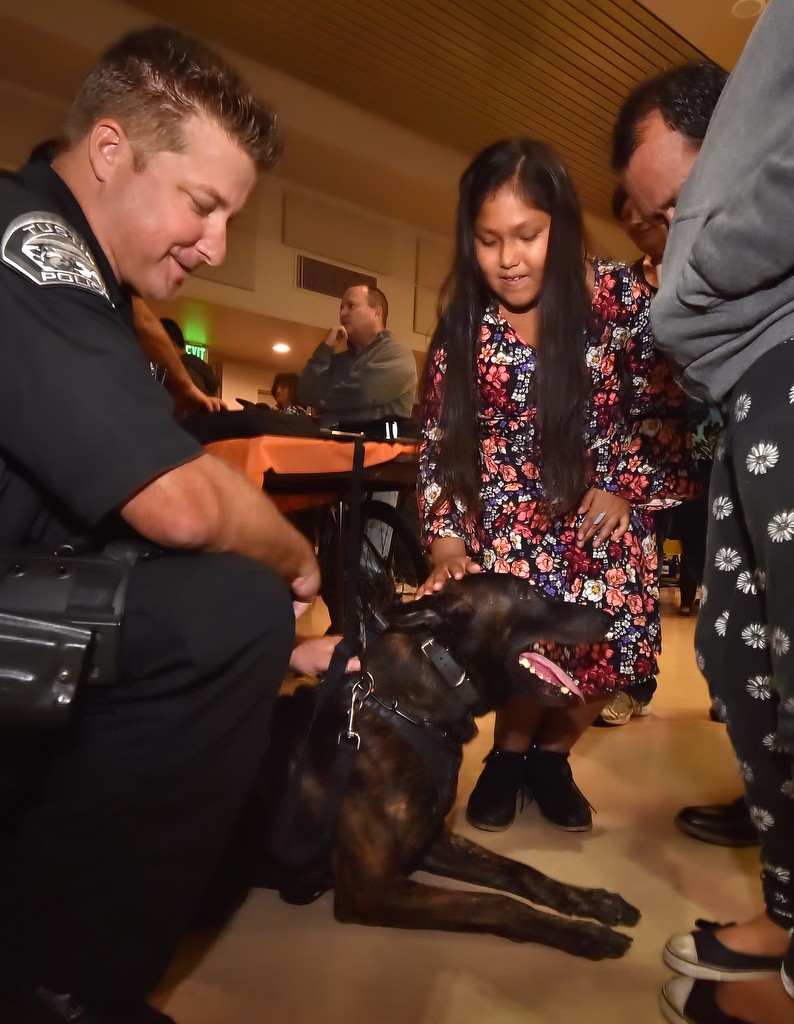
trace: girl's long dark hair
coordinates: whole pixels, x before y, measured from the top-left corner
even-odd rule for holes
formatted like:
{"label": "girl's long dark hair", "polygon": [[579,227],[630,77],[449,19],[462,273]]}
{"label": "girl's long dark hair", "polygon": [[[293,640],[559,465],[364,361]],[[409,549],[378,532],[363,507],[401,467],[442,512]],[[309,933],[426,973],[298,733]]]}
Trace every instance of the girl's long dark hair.
{"label": "girl's long dark hair", "polygon": [[497,142],[478,154],[460,180],[454,264],[442,290],[438,325],[433,335],[427,365],[424,393],[427,399],[437,349],[445,349],[447,366],[439,424],[442,432],[437,466],[441,491],[438,504],[458,498],[473,512],[480,505],[479,437],[473,427],[479,410],[475,374],[476,354],[483,315],[494,298],[484,280],[476,258],[474,225],[484,201],[507,185],[531,205],[551,215],[551,222],[543,282],[538,302],[539,322],[537,393],[539,439],[542,446],[542,480],[547,498],[557,512],[566,510],[583,495],[585,476],[585,453],[582,435],[584,407],[590,392],[590,379],[585,365],[582,333],[591,303],[586,280],[583,221],[578,199],[563,163],[551,148],[537,140],[522,138]]}

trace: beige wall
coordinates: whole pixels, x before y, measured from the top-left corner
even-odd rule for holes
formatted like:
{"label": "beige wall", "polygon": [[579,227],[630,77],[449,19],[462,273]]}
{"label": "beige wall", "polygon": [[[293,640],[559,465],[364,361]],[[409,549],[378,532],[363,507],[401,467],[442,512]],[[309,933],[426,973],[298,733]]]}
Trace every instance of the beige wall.
{"label": "beige wall", "polygon": [[241,398],[256,403],[259,399],[259,391],[270,391],[273,378],[277,371],[271,366],[226,359],[222,363],[222,381],[221,396],[226,403],[229,409],[240,409],[236,399]]}
{"label": "beige wall", "polygon": [[[278,173],[264,177],[243,216],[230,234],[227,265],[187,281],[181,299],[158,311],[180,318],[187,305],[206,308],[213,335],[208,340],[213,358],[224,361],[224,395],[235,389],[244,397],[254,396],[278,369],[299,369],[338,312],[338,300],[297,289],[294,277],[297,252],[376,275],[391,304],[390,327],[419,353],[424,352],[435,314],[437,289],[448,267],[452,213],[457,180],[466,162],[465,155],[445,148],[270,69],[233,56],[259,94],[267,96],[279,112],[287,147]],[[34,143],[57,133],[67,98],[98,50],[124,31],[150,22],[147,16],[114,0],[80,0],[78,18],[74,7],[57,0],[27,0],[21,9],[15,0],[0,0],[0,19],[23,26],[27,33],[46,31],[47,46],[29,46],[20,64],[9,51],[0,65],[0,165],[17,167]],[[633,258],[634,250],[618,226],[587,216],[590,251],[602,255]],[[373,208],[367,185],[381,175],[402,185],[401,202]],[[295,348],[288,364],[274,356],[269,348],[276,335],[287,332],[295,336]],[[301,231],[287,233],[299,246],[285,244],[284,208],[302,215]],[[420,206],[420,193],[435,199],[430,208]],[[412,222],[392,215],[399,208]],[[412,182],[416,196],[415,210],[411,204]],[[243,377],[250,380],[243,393]]]}

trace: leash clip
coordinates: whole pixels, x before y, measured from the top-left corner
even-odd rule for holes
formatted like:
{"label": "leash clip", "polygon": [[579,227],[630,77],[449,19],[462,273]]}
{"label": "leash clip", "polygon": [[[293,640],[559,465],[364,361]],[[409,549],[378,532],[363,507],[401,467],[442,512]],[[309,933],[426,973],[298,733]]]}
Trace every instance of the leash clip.
{"label": "leash clip", "polygon": [[[351,699],[347,722],[347,728],[338,734],[337,742],[340,746],[343,739],[349,741],[355,741],[355,748],[359,749],[361,740],[360,735],[354,730],[356,712],[360,709],[364,699],[374,690],[374,680],[370,672],[366,672],[356,681],[351,690]],[[369,678],[369,685],[364,682],[365,676]]]}

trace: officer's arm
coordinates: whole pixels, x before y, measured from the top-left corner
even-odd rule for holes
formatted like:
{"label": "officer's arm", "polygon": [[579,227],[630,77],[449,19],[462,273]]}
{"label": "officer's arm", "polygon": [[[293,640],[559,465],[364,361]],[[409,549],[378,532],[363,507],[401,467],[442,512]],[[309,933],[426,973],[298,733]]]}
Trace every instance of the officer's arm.
{"label": "officer's arm", "polygon": [[319,586],[319,572],[311,544],[280,513],[271,500],[242,475],[208,453],[165,473],[150,482],[121,507],[121,514],[139,533],[156,543],[171,547],[235,552],[261,562],[271,568],[288,583],[297,597],[305,601],[315,596]]}

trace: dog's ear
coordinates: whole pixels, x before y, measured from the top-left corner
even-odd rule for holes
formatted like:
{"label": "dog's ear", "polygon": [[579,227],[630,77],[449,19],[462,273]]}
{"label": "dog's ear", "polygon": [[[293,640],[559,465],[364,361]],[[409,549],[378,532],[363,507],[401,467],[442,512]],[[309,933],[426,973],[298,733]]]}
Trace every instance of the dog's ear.
{"label": "dog's ear", "polygon": [[439,592],[424,596],[418,600],[395,606],[388,613],[389,626],[399,630],[408,631],[423,629],[434,631],[466,614],[471,614],[473,610],[471,603],[459,594],[454,594],[446,589]]}

